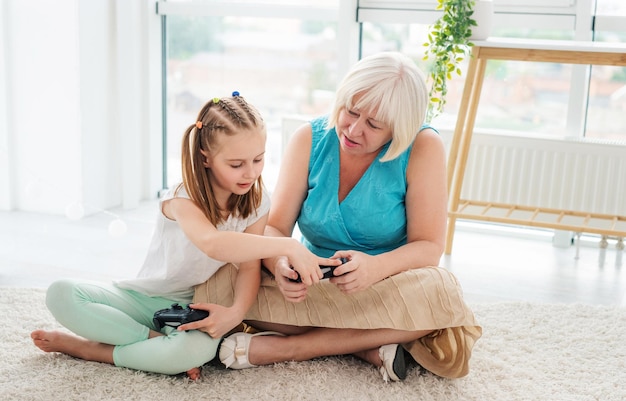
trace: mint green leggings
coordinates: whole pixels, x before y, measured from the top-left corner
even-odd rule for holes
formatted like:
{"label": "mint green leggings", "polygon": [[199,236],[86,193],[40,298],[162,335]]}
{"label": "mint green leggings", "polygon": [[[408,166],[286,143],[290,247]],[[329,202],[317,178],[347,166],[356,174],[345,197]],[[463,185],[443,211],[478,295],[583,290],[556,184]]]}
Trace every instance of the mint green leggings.
{"label": "mint green leggings", "polygon": [[93,282],[70,280],[58,280],[51,284],[47,291],[46,305],[58,322],[77,335],[93,341],[114,345],[113,357],[115,365],[144,371],[166,374],[178,374],[203,365],[215,357],[220,339],[214,339],[205,333],[197,330],[179,331],[166,326],[162,331],[165,335],[148,339],[150,329],[157,330],[153,323],[153,314],[158,310],[170,307],[176,301],[159,297],[152,297],[130,290],[126,290],[110,285]]}

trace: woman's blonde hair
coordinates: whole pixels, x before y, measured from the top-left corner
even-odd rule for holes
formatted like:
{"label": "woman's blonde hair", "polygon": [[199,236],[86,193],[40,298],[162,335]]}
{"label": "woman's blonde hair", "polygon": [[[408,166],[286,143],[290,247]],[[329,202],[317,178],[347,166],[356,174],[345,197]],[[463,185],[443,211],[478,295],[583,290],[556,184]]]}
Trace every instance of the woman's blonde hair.
{"label": "woman's blonde hair", "polygon": [[[206,159],[201,150],[209,154],[217,150],[219,135],[233,136],[243,131],[258,130],[260,134],[265,135],[265,125],[259,112],[235,91],[232,97],[218,98],[212,99],[203,106],[198,115],[197,121],[186,129],[182,139],[182,153],[181,157],[182,171],[182,182],[176,190],[176,194],[183,185],[192,202],[193,201],[198,205],[212,224],[216,225],[224,220],[213,190],[207,169],[204,165]],[[259,176],[252,189],[243,195],[231,194],[226,207],[229,213],[245,218],[252,214],[260,205],[262,197],[263,185],[261,176]]]}
{"label": "woman's blonde hair", "polygon": [[[375,119],[383,122],[391,128],[392,134],[392,139],[388,150],[381,161],[388,161],[397,157],[410,146],[424,122],[428,105],[428,91],[423,73],[417,67],[409,57],[397,52],[381,52],[364,58],[357,62],[341,82],[336,93],[335,102],[329,117],[328,128],[336,128],[341,110],[354,108],[365,110],[376,111]],[[357,103],[353,103],[355,96],[360,96]]]}

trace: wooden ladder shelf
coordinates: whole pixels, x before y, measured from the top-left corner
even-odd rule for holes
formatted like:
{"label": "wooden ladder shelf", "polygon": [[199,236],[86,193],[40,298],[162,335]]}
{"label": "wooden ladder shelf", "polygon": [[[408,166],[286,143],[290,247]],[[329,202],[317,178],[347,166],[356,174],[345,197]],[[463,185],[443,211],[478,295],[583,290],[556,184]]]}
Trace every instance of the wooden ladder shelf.
{"label": "wooden ladder shelf", "polygon": [[508,224],[529,226],[597,234],[622,238],[626,237],[626,215],[609,215],[579,211],[553,209],[517,204],[501,204],[460,199],[463,180],[478,106],[484,78],[487,60],[515,60],[520,61],[599,65],[626,66],[626,43],[610,43],[545,40],[525,41],[521,40],[492,38],[486,41],[476,42],[473,47],[458,117],[448,159],[448,188],[450,188],[448,221],[445,254],[451,254],[456,219],[478,220]]}

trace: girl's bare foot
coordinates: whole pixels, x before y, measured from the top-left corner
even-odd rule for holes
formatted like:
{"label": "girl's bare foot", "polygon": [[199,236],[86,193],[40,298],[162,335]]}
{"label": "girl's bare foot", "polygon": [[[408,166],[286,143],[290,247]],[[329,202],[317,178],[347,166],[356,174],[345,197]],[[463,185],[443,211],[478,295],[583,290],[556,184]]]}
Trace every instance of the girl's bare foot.
{"label": "girl's bare foot", "polygon": [[[60,331],[54,331],[36,330],[31,333],[31,337],[35,346],[45,352],[58,352],[66,354],[70,356],[86,360],[113,364],[113,346],[92,341],[83,338],[75,335]],[[198,380],[201,375],[201,367],[195,367],[186,372],[187,376],[193,380]],[[163,334],[159,333],[151,336],[152,337]]]}
{"label": "girl's bare foot", "polygon": [[113,364],[113,346],[90,341],[78,336],[60,331],[54,331],[36,330],[31,333],[31,337],[35,346],[46,352],[60,352],[81,359],[106,363]]}
{"label": "girl's bare foot", "polygon": [[58,331],[52,331],[36,330],[31,333],[31,337],[35,345],[42,350],[46,352],[61,352],[76,357],[81,357],[79,352],[81,345],[85,345],[88,341],[77,336]]}
{"label": "girl's bare foot", "polygon": [[197,380],[200,378],[201,374],[201,368],[198,367],[188,370],[186,373],[189,378],[193,380]]}

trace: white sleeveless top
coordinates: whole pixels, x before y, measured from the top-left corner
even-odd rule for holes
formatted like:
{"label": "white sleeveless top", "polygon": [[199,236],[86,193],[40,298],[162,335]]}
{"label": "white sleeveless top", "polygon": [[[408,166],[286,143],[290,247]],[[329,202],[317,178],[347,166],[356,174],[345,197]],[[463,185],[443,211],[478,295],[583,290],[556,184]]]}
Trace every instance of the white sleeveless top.
{"label": "white sleeveless top", "polygon": [[[209,257],[197,248],[185,235],[176,221],[169,220],[162,212],[162,203],[174,197],[174,188],[168,190],[159,201],[159,213],[156,225],[146,258],[137,278],[117,281],[113,282],[118,288],[133,290],[151,296],[158,296],[186,303],[190,302],[194,294],[194,286],[205,282],[222,266],[228,262],[216,260]],[[218,231],[229,231],[242,232],[269,212],[270,204],[269,194],[264,187],[261,205],[257,210],[245,219],[238,218],[231,216],[224,222],[217,226]],[[177,197],[189,198],[183,187],[178,193]]]}

